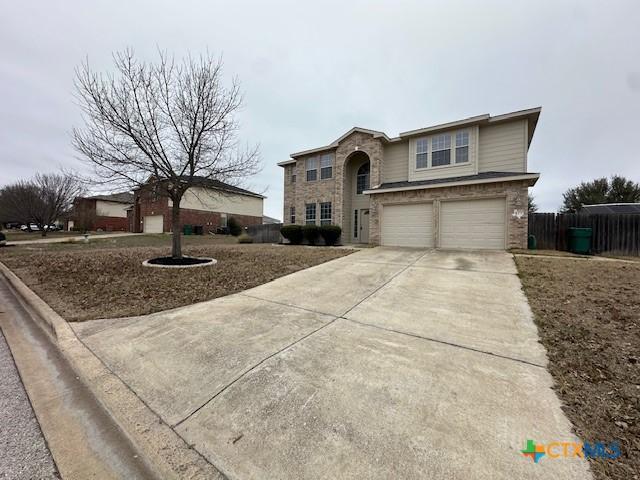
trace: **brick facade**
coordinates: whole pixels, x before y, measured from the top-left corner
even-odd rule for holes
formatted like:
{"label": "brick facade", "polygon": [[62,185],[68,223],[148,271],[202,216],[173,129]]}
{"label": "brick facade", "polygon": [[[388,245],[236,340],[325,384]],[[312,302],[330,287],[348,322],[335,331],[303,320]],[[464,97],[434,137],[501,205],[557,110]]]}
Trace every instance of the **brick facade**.
{"label": "brick facade", "polygon": [[127,218],[119,217],[97,216],[94,223],[94,230],[113,231],[129,231],[129,222]]}
{"label": "brick facade", "polygon": [[446,200],[493,198],[505,197],[507,204],[506,208],[508,220],[506,224],[507,236],[506,248],[526,248],[527,244],[528,217],[527,213],[528,203],[527,195],[529,182],[514,181],[439,188],[382,193],[371,195],[370,220],[370,243],[378,245],[380,241],[380,216],[385,204],[414,203],[418,201],[433,201],[434,214],[433,216],[436,247],[438,247],[439,216],[440,202]]}
{"label": "brick facade", "polygon": [[[163,215],[163,230],[166,232],[172,232],[172,209],[169,205],[169,199],[166,197],[154,195],[150,189],[141,189],[135,192],[135,201],[132,213],[131,224],[132,222],[132,231],[139,233],[143,232],[145,216]],[[204,233],[211,232],[215,232],[218,227],[222,226],[222,214],[227,212],[217,212],[180,208],[180,229],[185,225],[204,226]],[[257,217],[227,213],[227,220],[233,217],[243,226],[262,224],[262,217]]]}
{"label": "brick facade", "polygon": [[[366,133],[356,132],[342,140],[336,149],[327,150],[335,153],[332,178],[321,180],[318,172],[318,181],[306,182],[306,160],[310,157],[317,156],[319,153],[298,157],[296,163],[285,167],[284,190],[283,223],[290,224],[290,207],[295,207],[296,219],[296,224],[305,224],[305,203],[315,203],[317,212],[316,223],[320,223],[319,202],[332,202],[332,223],[340,226],[344,229],[345,170],[353,152],[362,152],[369,156],[370,162],[370,185],[374,186],[380,184],[383,153],[383,146],[381,141]],[[290,168],[296,169],[296,183],[291,183]]]}

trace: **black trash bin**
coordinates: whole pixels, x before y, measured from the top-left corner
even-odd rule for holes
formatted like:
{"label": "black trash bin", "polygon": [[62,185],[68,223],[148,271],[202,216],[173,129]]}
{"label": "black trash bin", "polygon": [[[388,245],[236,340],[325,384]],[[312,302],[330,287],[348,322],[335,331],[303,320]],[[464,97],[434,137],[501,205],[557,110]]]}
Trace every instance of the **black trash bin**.
{"label": "black trash bin", "polygon": [[203,235],[204,231],[204,227],[201,225],[195,225],[197,226],[193,226],[193,231],[194,235]]}

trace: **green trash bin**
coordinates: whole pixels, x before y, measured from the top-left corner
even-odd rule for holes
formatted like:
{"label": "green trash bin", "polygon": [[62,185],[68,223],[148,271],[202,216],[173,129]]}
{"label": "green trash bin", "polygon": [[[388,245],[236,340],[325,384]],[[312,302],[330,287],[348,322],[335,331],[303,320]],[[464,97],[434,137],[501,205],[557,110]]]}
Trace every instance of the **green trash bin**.
{"label": "green trash bin", "polygon": [[536,250],[537,248],[537,241],[535,236],[533,235],[528,235],[528,249],[531,250]]}
{"label": "green trash bin", "polygon": [[183,234],[186,235],[192,235],[193,231],[193,226],[191,225],[184,225],[183,228]]}
{"label": "green trash bin", "polygon": [[569,233],[569,251],[578,254],[587,254],[591,252],[592,232],[592,228],[582,228],[572,227],[568,229]]}

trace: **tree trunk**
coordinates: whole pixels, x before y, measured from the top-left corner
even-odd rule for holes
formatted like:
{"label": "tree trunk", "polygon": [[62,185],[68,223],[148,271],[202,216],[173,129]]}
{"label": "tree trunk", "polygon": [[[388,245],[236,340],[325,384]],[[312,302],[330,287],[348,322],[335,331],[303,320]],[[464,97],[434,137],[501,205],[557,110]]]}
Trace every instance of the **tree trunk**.
{"label": "tree trunk", "polygon": [[176,200],[173,200],[172,213],[172,257],[176,259],[182,258],[181,241],[180,216],[180,199]]}

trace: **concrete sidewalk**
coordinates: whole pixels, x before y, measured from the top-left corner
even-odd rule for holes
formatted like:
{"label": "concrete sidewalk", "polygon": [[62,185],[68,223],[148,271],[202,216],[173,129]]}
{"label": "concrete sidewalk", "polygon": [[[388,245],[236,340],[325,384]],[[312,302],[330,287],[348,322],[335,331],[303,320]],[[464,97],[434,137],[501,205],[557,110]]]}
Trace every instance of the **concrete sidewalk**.
{"label": "concrete sidewalk", "polygon": [[510,255],[503,253],[469,253],[377,248],[368,249],[279,279],[242,293],[145,317],[84,322],[72,325],[79,337],[174,430],[229,478],[372,478],[495,479],[590,478],[587,462],[577,459],[545,459],[536,464],[521,454],[528,438],[541,443],[576,440],[551,386],[553,382],[545,367],[547,361]]}
{"label": "concrete sidewalk", "polygon": [[[80,241],[84,240],[84,236],[82,234],[77,236],[71,236],[43,238],[14,241],[7,241],[7,246],[35,245],[41,244],[62,243],[73,241]],[[118,233],[92,234],[88,234],[89,241],[103,239],[141,235],[140,233],[133,233],[122,232]]]}

